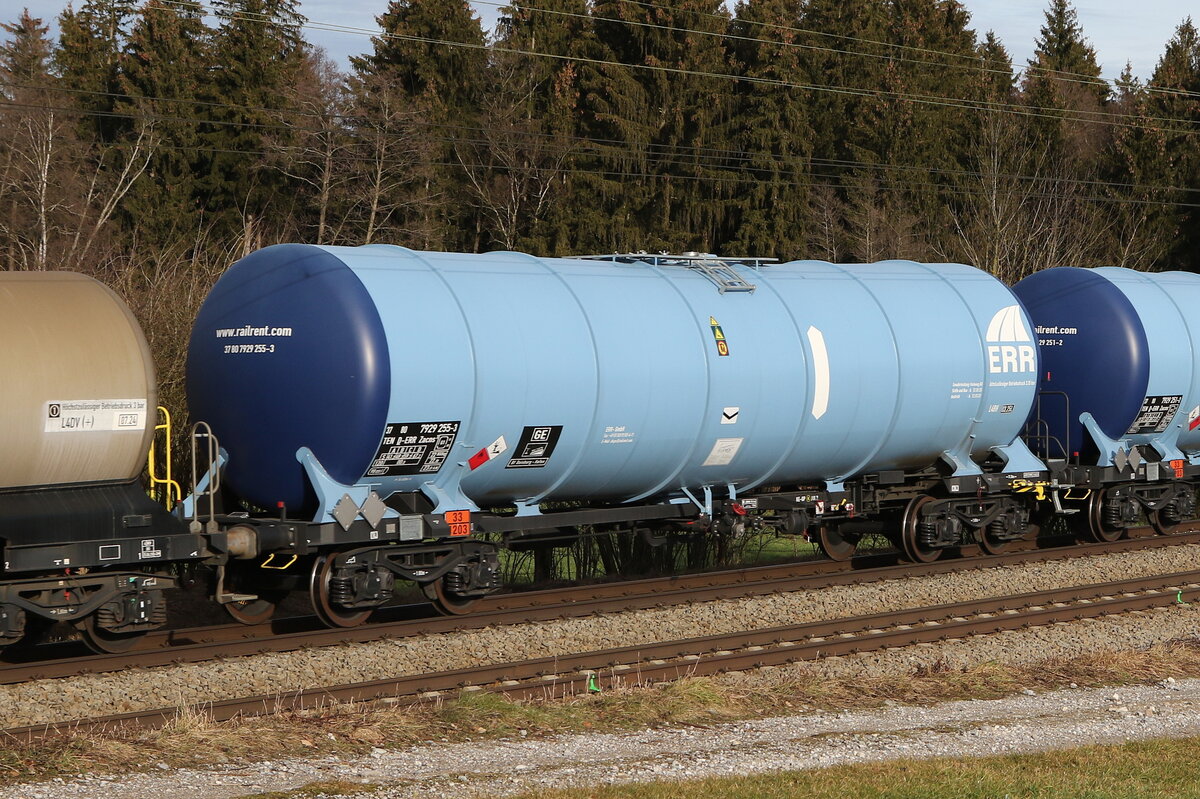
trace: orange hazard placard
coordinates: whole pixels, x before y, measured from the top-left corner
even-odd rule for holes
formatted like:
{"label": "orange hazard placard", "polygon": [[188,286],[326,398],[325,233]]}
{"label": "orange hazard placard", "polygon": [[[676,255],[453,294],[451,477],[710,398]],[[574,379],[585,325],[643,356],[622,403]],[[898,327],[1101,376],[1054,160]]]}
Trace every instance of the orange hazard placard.
{"label": "orange hazard placard", "polygon": [[449,524],[455,524],[468,523],[470,520],[470,511],[462,510],[460,511],[451,511],[444,513],[445,521]]}
{"label": "orange hazard placard", "polygon": [[450,534],[452,537],[465,536],[470,535],[472,531],[472,525],[469,523],[454,523],[449,525],[450,529]]}

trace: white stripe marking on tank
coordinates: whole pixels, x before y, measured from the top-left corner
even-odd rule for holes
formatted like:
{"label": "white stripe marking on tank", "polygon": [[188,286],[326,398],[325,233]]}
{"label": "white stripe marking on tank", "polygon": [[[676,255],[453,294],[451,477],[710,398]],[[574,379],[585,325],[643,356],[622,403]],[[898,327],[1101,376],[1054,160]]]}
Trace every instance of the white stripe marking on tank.
{"label": "white stripe marking on tank", "polygon": [[815,419],[820,419],[826,412],[828,408],[830,385],[830,376],[828,355],[823,333],[814,326],[810,326],[806,333],[812,352],[812,356],[815,378],[812,414]]}

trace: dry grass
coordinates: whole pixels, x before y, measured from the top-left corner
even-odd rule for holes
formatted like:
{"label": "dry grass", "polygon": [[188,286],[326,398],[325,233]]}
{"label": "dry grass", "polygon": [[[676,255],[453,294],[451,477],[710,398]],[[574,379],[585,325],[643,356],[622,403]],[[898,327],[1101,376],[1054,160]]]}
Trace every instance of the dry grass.
{"label": "dry grass", "polygon": [[1069,660],[1052,660],[1028,667],[1010,667],[992,663],[964,669],[933,666],[904,677],[829,680],[759,679],[750,687],[696,677],[657,686],[623,685],[600,693],[564,697],[549,688],[543,698],[519,701],[483,692],[466,692],[458,697],[409,708],[386,704],[337,705],[314,711],[280,713],[273,716],[215,722],[201,710],[186,710],[160,730],[62,736],[31,744],[12,741],[0,748],[0,784],[81,773],[120,773],[156,767],[160,763],[173,767],[194,767],[316,754],[362,754],[374,747],[399,748],[427,741],[460,741],[483,738],[540,736],[558,732],[635,729],[667,724],[706,725],[722,721],[807,710],[875,707],[885,703],[926,704],[955,699],[1001,697],[1025,688],[1048,689],[1075,684],[1084,687],[1155,683],[1165,678],[1200,677],[1200,641],[1164,644],[1144,651],[1092,654]]}
{"label": "dry grass", "polygon": [[1025,666],[1013,666],[990,662],[963,669],[940,665],[918,668],[913,674],[857,680],[842,679],[801,683],[783,680],[759,690],[764,711],[776,708],[781,701],[808,707],[832,709],[870,708],[889,702],[926,704],[957,699],[983,699],[1007,696],[1025,688],[1046,690],[1074,685],[1089,687],[1156,683],[1168,677],[1181,678],[1200,677],[1200,640],[1168,642],[1145,650],[1090,653],[1074,658],[1056,658]]}
{"label": "dry grass", "polygon": [[1040,754],[967,759],[900,760],[795,772],[775,773],[733,778],[538,791],[520,795],[519,799],[670,799],[717,796],[727,799],[983,799],[1178,799],[1200,795],[1200,766],[1195,755],[1200,739],[1193,738],[1090,747]]}

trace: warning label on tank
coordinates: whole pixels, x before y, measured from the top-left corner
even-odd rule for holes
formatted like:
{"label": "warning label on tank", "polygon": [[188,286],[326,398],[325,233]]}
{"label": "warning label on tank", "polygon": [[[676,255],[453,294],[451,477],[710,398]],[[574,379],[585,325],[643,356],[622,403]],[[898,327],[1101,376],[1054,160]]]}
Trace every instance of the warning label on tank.
{"label": "warning label on tank", "polygon": [[714,338],[719,356],[726,356],[730,355],[728,343],[724,334],[722,328],[715,318],[710,316],[710,325]]}
{"label": "warning label on tank", "polygon": [[1159,396],[1146,396],[1137,416],[1125,435],[1159,433],[1164,432],[1182,404],[1182,395],[1163,395]]}
{"label": "warning label on tank", "polygon": [[513,454],[505,468],[509,469],[528,468],[541,468],[546,466],[556,446],[563,428],[560,424],[553,426],[527,426],[523,428],[522,434]]}
{"label": "warning label on tank", "polygon": [[455,441],[461,422],[457,421],[441,422],[399,423],[388,424],[378,451],[366,475],[371,477],[398,476],[435,473],[440,470],[449,456]]}
{"label": "warning label on tank", "polygon": [[744,438],[720,438],[715,441],[714,445],[707,458],[702,465],[707,466],[724,466],[729,464],[737,454],[743,442]]}
{"label": "warning label on tank", "polygon": [[104,431],[144,431],[147,423],[147,399],[72,400],[55,400],[46,403],[44,413],[44,433],[70,433]]}

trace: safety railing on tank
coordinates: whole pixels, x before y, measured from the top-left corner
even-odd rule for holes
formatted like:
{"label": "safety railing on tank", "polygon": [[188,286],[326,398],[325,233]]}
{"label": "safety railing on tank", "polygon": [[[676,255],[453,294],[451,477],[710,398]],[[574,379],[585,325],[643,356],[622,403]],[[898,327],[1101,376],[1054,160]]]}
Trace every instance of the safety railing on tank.
{"label": "safety railing on tank", "polygon": [[[172,441],[173,435],[172,421],[169,409],[158,405],[157,410],[159,420],[155,425],[147,460],[147,472],[149,479],[149,494],[155,501],[163,503],[168,511],[172,510],[183,498],[181,485],[172,477],[173,461]],[[160,432],[163,443],[161,449],[161,459],[159,444]]]}
{"label": "safety railing on tank", "polygon": [[688,252],[680,254],[620,253],[601,255],[578,256],[583,259],[624,263],[641,262],[660,267],[682,267],[701,273],[716,286],[721,294],[729,292],[755,292],[756,286],[748,281],[733,266],[744,266],[757,271],[764,265],[778,262],[777,258],[726,257],[694,252]]}
{"label": "safety railing on tank", "polygon": [[[1025,426],[1023,437],[1028,445],[1041,457],[1049,460],[1055,458],[1055,447],[1063,460],[1070,461],[1074,454],[1071,449],[1070,401],[1068,395],[1061,391],[1039,391],[1036,397],[1033,417]],[[1045,420],[1043,412],[1043,400],[1047,397],[1061,398],[1063,409],[1063,439],[1051,434],[1049,422]]]}

